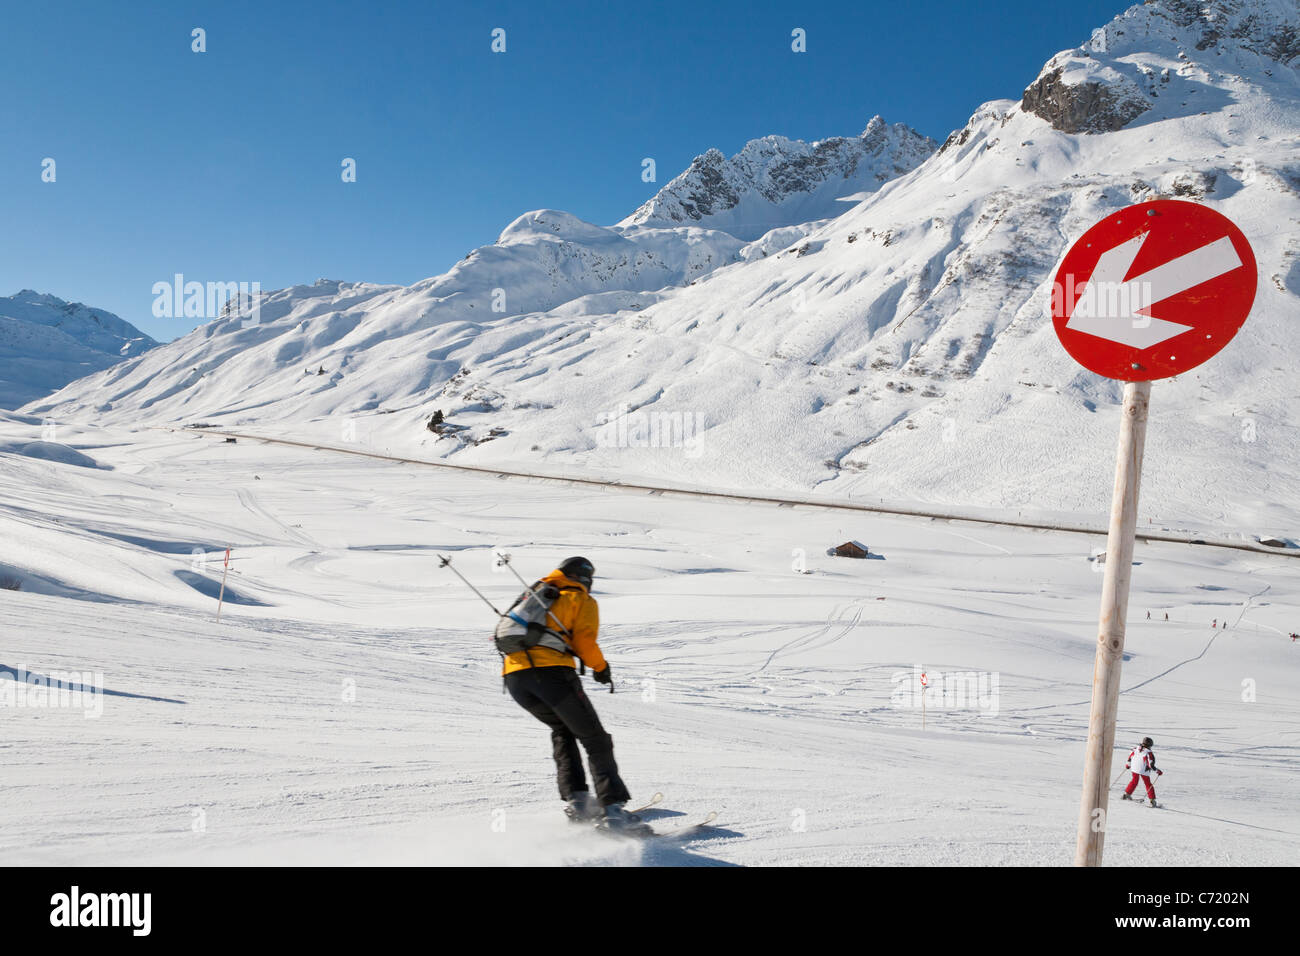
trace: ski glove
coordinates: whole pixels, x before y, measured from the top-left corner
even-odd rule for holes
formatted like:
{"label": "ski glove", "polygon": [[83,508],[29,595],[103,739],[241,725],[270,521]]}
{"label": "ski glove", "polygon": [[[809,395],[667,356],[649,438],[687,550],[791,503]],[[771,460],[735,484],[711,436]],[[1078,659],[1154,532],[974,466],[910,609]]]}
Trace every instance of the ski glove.
{"label": "ski glove", "polygon": [[610,666],[607,664],[602,670],[593,671],[592,677],[600,684],[610,684],[612,679]]}

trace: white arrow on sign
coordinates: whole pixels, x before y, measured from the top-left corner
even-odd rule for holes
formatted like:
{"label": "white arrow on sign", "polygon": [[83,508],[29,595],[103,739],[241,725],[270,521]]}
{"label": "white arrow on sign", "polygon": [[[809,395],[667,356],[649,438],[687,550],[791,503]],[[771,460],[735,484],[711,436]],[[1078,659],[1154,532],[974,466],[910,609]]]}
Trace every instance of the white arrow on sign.
{"label": "white arrow on sign", "polygon": [[1150,233],[1146,232],[1102,253],[1066,328],[1114,341],[1139,350],[1149,348],[1192,328],[1188,325],[1153,317],[1149,309],[1162,301],[1242,266],[1241,261],[1229,237],[1224,237],[1125,281],[1125,277]]}

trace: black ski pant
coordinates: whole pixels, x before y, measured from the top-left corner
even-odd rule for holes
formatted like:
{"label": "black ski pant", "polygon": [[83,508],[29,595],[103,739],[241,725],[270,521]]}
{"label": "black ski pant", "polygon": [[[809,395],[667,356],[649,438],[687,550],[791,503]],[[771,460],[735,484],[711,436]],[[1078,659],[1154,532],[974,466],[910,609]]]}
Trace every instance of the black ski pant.
{"label": "black ski pant", "polygon": [[506,689],[518,704],[550,728],[560,796],[567,801],[574,792],[587,790],[588,786],[578,743],[586,750],[598,800],[603,806],[628,801],[629,794],[619,774],[614,755],[612,738],[605,732],[596,712],[574,668],[561,665],[529,668],[512,672],[505,677]]}

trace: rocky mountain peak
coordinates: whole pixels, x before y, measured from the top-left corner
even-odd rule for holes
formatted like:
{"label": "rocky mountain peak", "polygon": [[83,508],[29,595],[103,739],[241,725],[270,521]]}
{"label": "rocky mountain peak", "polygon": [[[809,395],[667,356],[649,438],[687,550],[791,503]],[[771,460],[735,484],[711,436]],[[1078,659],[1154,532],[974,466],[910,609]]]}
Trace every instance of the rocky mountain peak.
{"label": "rocky mountain peak", "polygon": [[730,159],[715,147],[696,157],[689,167],[619,225],[702,225],[727,231],[741,238],[754,239],[770,229],[837,215],[849,207],[838,201],[845,196],[874,190],[887,181],[914,169],[936,150],[937,143],[902,124],[888,124],[881,116],[873,117],[858,137],[836,137],[810,142],[772,135],[750,141]]}
{"label": "rocky mountain peak", "polygon": [[1300,59],[1300,6],[1293,0],[1149,0],[1124,12],[1095,32],[1083,46],[1056,54],[1022,96],[1021,107],[1063,132],[1093,134],[1120,130],[1153,109],[1165,94],[1209,77],[1230,74],[1254,83],[1295,82],[1294,70]]}

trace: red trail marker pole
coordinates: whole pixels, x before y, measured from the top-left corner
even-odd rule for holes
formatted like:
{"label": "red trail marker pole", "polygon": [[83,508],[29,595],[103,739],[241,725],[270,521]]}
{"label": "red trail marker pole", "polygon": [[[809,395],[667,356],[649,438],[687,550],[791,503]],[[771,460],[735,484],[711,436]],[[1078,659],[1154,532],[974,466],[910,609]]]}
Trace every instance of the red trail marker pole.
{"label": "red trail marker pole", "polygon": [[928,681],[926,673],[922,672],[920,678],[921,693],[922,713],[922,729],[925,730],[926,712],[926,693],[928,686]]}
{"label": "red trail marker pole", "polygon": [[221,622],[221,615],[224,598],[224,592],[229,568],[231,549],[228,547],[225,552],[223,575],[219,593],[219,599],[217,615],[217,623]]}

